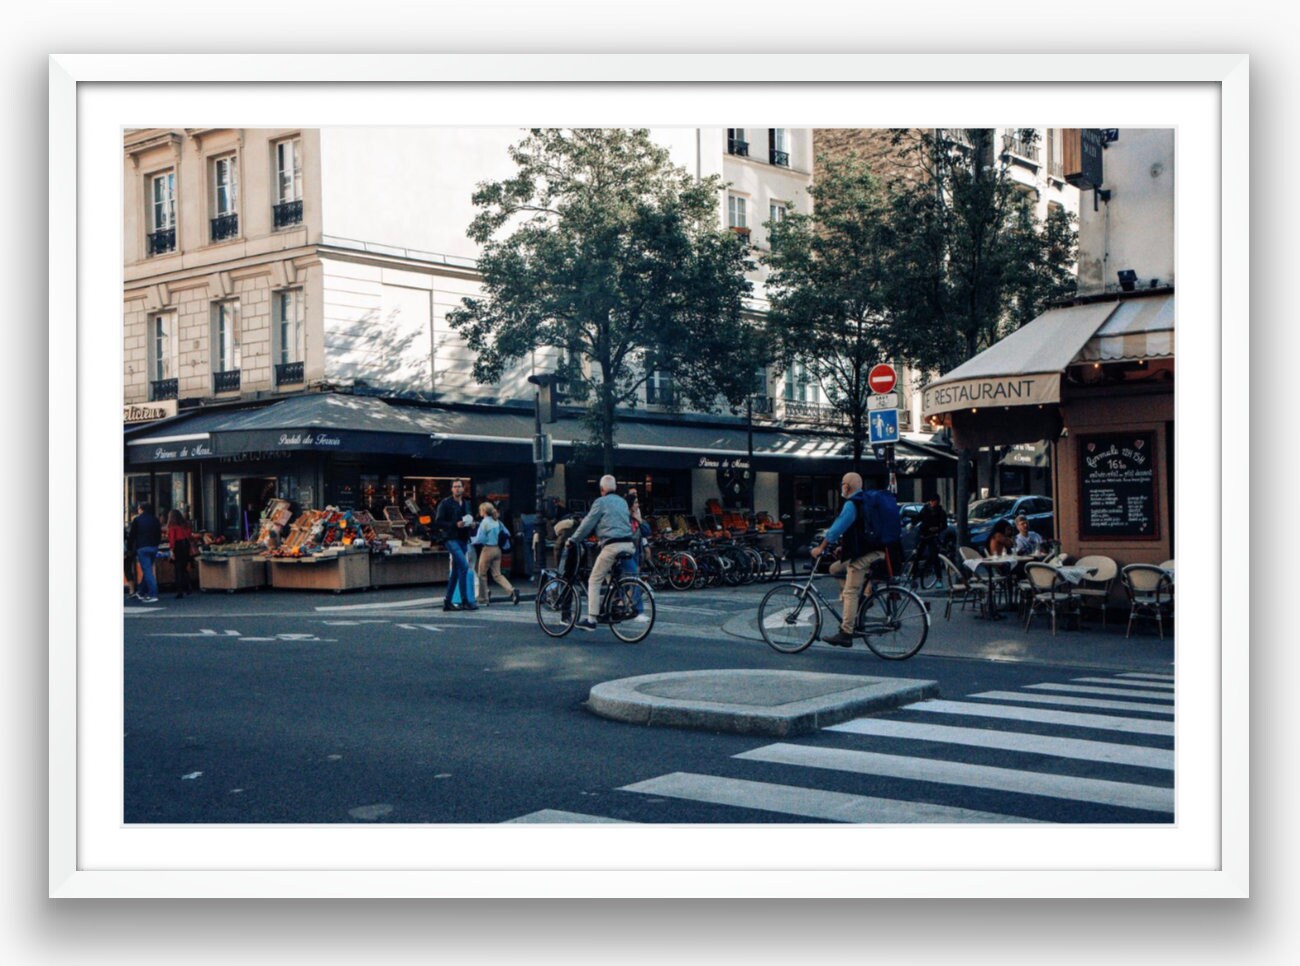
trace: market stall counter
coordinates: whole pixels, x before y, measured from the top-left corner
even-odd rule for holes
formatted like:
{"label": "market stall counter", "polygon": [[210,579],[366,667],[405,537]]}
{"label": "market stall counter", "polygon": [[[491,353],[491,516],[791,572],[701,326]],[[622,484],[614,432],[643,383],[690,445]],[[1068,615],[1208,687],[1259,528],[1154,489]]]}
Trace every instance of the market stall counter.
{"label": "market stall counter", "polygon": [[280,589],[332,591],[336,594],[346,590],[367,589],[371,586],[370,555],[367,550],[297,556],[274,556],[267,558],[270,574],[270,587]]}
{"label": "market stall counter", "polygon": [[223,590],[230,593],[240,590],[264,587],[268,584],[266,556],[259,554],[201,554],[198,559],[199,588],[204,592]]}
{"label": "market stall counter", "polygon": [[370,563],[370,574],[371,586],[378,588],[383,587],[447,582],[450,572],[450,554],[444,550],[409,550],[405,547],[403,551],[373,556]]}

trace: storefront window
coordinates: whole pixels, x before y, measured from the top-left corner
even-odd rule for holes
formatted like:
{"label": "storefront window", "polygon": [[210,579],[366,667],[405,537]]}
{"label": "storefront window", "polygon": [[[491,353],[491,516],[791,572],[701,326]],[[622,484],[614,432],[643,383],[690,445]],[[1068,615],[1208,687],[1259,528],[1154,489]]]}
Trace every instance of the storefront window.
{"label": "storefront window", "polygon": [[190,487],[190,474],[183,472],[160,472],[152,473],[128,474],[125,479],[125,515],[128,520],[135,515],[135,508],[142,502],[150,503],[159,517],[164,520],[171,509],[178,508],[188,516],[193,516],[193,505]]}
{"label": "storefront window", "polygon": [[462,479],[465,484],[465,495],[467,499],[473,499],[476,493],[473,480],[468,477],[424,477],[404,476],[402,480],[402,501],[413,499],[422,507],[432,509],[443,499],[451,495],[451,485],[455,479]]}

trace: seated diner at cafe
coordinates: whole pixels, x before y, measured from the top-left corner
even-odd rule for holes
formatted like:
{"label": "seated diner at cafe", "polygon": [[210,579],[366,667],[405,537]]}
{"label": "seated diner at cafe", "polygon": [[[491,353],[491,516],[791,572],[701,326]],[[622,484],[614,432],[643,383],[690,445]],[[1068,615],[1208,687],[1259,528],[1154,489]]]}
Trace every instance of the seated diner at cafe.
{"label": "seated diner at cafe", "polygon": [[987,545],[987,555],[991,557],[1001,556],[1011,553],[1015,545],[1015,538],[1010,524],[1005,521],[1000,521],[994,526]]}
{"label": "seated diner at cafe", "polygon": [[1042,554],[1045,549],[1045,541],[1040,534],[1030,529],[1029,522],[1023,514],[1016,518],[1016,525],[1017,533],[1014,540],[1014,553],[1019,556],[1036,556]]}

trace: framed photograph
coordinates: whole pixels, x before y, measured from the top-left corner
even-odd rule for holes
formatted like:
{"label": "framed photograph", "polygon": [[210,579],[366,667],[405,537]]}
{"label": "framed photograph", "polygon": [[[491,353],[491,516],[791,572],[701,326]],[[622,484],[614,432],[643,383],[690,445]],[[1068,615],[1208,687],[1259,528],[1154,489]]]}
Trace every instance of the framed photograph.
{"label": "framed photograph", "polygon": [[[350,820],[154,821],[125,813],[126,650],[116,551],[103,539],[108,521],[121,519],[126,461],[117,416],[129,353],[151,361],[158,350],[124,339],[124,266],[137,244],[169,245],[166,182],[131,217],[156,218],[148,233],[124,230],[124,171],[145,153],[123,152],[126,132],[153,127],[184,132],[177,154],[210,131],[594,127],[728,129],[742,122],[786,124],[789,129],[979,128],[1008,123],[1090,129],[1172,129],[1176,145],[1178,329],[1177,458],[1220,467],[1224,441],[1222,373],[1247,370],[1248,299],[1248,58],[1236,55],[787,55],[776,61],[731,55],[375,55],[232,56],[79,54],[50,57],[50,226],[50,280],[50,438],[77,444],[50,450],[51,504],[78,508],[77,597],[50,592],[49,892],[52,897],[222,896],[497,897],[1241,897],[1248,894],[1248,684],[1242,628],[1227,641],[1220,601],[1248,597],[1249,569],[1221,567],[1223,481],[1217,474],[1176,477],[1180,507],[1197,506],[1196,539],[1207,565],[1178,573],[1179,599],[1196,610],[1177,628],[1173,821],[982,823],[836,820],[715,823],[386,823],[383,801],[359,799]],[[203,150],[205,229],[217,243],[240,243],[236,201],[259,175],[235,164],[242,145],[212,136]],[[393,168],[394,181],[373,184],[366,204],[402,204],[402,177],[437,177],[438,158],[430,155],[424,171]],[[761,147],[772,166],[787,161],[797,146],[770,134]],[[1139,517],[1151,496],[1147,478],[1120,488]],[[222,308],[201,322],[222,341],[239,321]],[[731,212],[745,232],[778,213],[750,214],[738,195]],[[1235,484],[1246,486],[1248,438],[1238,434]],[[294,332],[296,304],[275,295],[283,333]],[[248,431],[248,448],[265,457],[280,441]],[[355,600],[328,600],[341,634]],[[194,793],[200,778],[178,769],[175,795]],[[291,184],[275,216],[294,218]],[[1094,510],[1107,481],[1088,480]],[[242,292],[238,265],[221,284]],[[289,358],[281,375],[294,379],[302,362]],[[270,634],[264,652],[294,641]],[[202,793],[230,797],[241,789],[225,786]],[[873,666],[858,661],[852,673],[870,677]]]}

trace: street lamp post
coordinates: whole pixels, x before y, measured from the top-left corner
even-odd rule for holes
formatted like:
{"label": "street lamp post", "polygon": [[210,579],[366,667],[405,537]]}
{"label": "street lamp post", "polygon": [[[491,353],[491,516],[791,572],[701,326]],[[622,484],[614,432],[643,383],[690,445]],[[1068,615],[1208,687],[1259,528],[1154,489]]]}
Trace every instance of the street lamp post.
{"label": "street lamp post", "polygon": [[536,531],[539,535],[534,543],[533,552],[534,574],[540,574],[543,567],[546,529],[543,511],[549,459],[549,439],[543,431],[542,408],[542,390],[553,386],[556,380],[556,373],[535,373],[527,377],[527,381],[537,387],[535,391],[535,434],[533,442],[533,457],[536,473],[535,512],[537,523]]}

